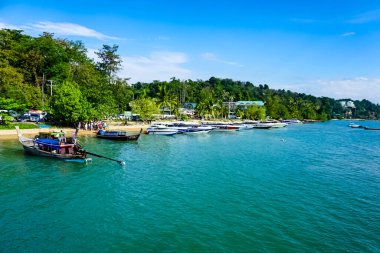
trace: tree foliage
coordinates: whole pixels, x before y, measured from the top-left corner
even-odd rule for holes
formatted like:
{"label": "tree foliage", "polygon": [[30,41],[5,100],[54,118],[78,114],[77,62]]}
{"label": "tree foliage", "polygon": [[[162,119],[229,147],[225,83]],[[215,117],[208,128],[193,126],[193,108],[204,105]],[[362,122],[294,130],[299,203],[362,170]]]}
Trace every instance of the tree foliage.
{"label": "tree foliage", "polygon": [[52,112],[57,121],[58,121],[63,125],[68,125],[76,122],[88,120],[90,115],[90,107],[88,103],[82,94],[77,84],[69,81],[65,81],[57,88],[53,96],[52,101]]}
{"label": "tree foliage", "polygon": [[159,109],[157,105],[155,100],[150,98],[140,98],[142,99],[137,99],[131,102],[131,105],[133,113],[138,114],[139,114],[141,119],[144,121],[151,120],[154,118],[154,114],[158,114],[159,113]]}
{"label": "tree foliage", "polygon": [[99,58],[101,60],[97,64],[98,69],[107,76],[111,77],[119,70],[120,70],[121,61],[121,57],[117,54],[118,46],[116,45],[111,46],[107,45],[103,45],[102,49],[95,53]]}
{"label": "tree foliage", "polygon": [[[367,100],[354,101],[355,108],[346,108],[342,106],[341,101],[326,97],[318,97],[289,91],[270,89],[267,84],[259,84],[212,77],[208,80],[180,80],[174,77],[167,81],[155,81],[148,83],[138,82],[130,85],[127,79],[118,78],[116,74],[121,66],[121,57],[117,54],[118,45],[104,45],[96,53],[100,61],[96,62],[87,56],[87,49],[81,41],[72,41],[55,37],[52,33],[45,32],[37,37],[26,35],[20,30],[0,29],[0,99],[11,99],[17,103],[12,109],[25,110],[22,108],[50,110],[56,120],[64,124],[71,124],[78,120],[99,119],[121,113],[134,107],[135,112],[141,112],[142,118],[149,119],[160,109],[167,108],[172,114],[179,115],[179,108],[184,103],[197,103],[197,116],[205,118],[225,118],[229,115],[227,103],[240,100],[247,101],[257,100],[264,101],[266,107],[258,107],[236,108],[233,113],[241,118],[252,119],[261,119],[266,116],[279,119],[289,118],[326,120],[332,118],[355,117],[374,119],[380,118],[380,106]],[[54,84],[53,88],[47,85]]]}

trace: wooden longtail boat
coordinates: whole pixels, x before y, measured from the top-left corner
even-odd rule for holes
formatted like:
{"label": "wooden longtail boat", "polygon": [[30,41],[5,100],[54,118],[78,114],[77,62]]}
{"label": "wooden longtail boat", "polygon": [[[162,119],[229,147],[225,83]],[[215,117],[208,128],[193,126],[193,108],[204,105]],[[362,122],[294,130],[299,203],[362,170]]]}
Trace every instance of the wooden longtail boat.
{"label": "wooden longtail boat", "polygon": [[114,140],[127,141],[137,141],[140,136],[142,129],[141,129],[139,133],[135,133],[119,130],[106,130],[108,131],[100,130],[98,131],[96,136],[99,138],[106,139]]}
{"label": "wooden longtail boat", "polygon": [[63,132],[41,133],[33,139],[22,136],[18,126],[16,126],[16,130],[18,134],[18,138],[24,149],[26,153],[33,155],[54,158],[66,160],[70,161],[85,162],[91,161],[92,159],[87,157],[87,153],[77,142],[76,138],[76,134],[72,137],[66,137]]}
{"label": "wooden longtail boat", "polygon": [[380,128],[376,128],[368,127],[364,126],[364,129],[367,130],[380,130]]}

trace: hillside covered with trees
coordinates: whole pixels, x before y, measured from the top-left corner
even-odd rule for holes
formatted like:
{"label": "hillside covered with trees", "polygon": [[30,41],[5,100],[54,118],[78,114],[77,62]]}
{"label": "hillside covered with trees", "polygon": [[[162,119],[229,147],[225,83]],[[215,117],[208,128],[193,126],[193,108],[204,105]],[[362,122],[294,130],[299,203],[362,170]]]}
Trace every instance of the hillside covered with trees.
{"label": "hillside covered with trees", "polygon": [[[174,77],[169,81],[154,81],[150,83],[128,83],[128,79],[118,78],[117,73],[121,65],[121,57],[117,54],[118,46],[103,45],[96,53],[99,59],[98,63],[87,56],[87,49],[81,41],[72,41],[65,39],[56,38],[50,33],[44,33],[38,37],[28,36],[19,30],[1,29],[0,34],[0,109],[13,110],[20,112],[30,109],[40,109],[49,112],[55,122],[65,125],[80,121],[99,119],[133,109],[134,113],[144,110],[158,113],[160,108],[167,108],[174,114],[179,115],[179,109],[185,103],[197,103],[196,111],[198,117],[221,118],[227,117],[228,109],[224,103],[234,101],[245,101],[260,100],[265,103],[265,112],[267,116],[277,119],[306,119],[327,120],[333,118],[349,117],[366,118],[380,118],[380,106],[372,103],[368,100],[354,101],[356,110],[348,112],[347,108],[343,108],[339,100],[326,97],[319,97],[288,91],[271,89],[266,85],[223,79],[212,77],[208,80],[180,80]],[[260,118],[262,108],[252,107],[245,110],[237,108],[235,114],[243,118],[255,119]]]}

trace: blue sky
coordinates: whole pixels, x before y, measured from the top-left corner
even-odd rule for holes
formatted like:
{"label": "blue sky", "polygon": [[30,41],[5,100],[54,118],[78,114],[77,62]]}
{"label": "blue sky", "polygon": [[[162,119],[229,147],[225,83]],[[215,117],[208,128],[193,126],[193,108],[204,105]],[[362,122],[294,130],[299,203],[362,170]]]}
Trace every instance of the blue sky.
{"label": "blue sky", "polygon": [[182,79],[208,79],[212,76],[250,82],[257,84],[268,84],[270,88],[290,90],[314,95],[338,98],[366,99],[380,104],[380,1],[374,0],[287,1],[209,0],[168,1],[170,0],[142,1],[113,0],[107,1],[84,1],[0,0],[0,28],[15,28],[24,30],[26,34],[37,36],[44,31],[54,33],[56,37],[83,41],[88,49],[90,57],[95,57],[94,52],[101,48],[103,44],[119,45],[119,53],[123,59],[123,68],[118,75],[131,78],[130,82],[160,80],[168,80],[172,77]]}

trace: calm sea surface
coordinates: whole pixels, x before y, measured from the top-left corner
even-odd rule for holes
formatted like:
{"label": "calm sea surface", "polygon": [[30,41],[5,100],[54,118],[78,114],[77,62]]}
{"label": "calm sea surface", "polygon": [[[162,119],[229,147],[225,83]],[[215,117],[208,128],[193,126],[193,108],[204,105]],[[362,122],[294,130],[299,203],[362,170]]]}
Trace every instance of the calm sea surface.
{"label": "calm sea surface", "polygon": [[[380,252],[380,131],[347,128],[348,121],[330,121],[332,122],[288,126],[282,129],[262,130],[248,130],[232,133],[212,133],[194,136],[183,135],[173,136],[144,136],[136,143],[115,142],[83,136],[80,141],[89,151],[126,161],[127,165],[123,167],[114,162],[94,157],[92,163],[87,165],[25,155],[21,146],[14,140],[0,141],[0,252]],[[365,122],[369,126],[380,127],[380,122]]]}

